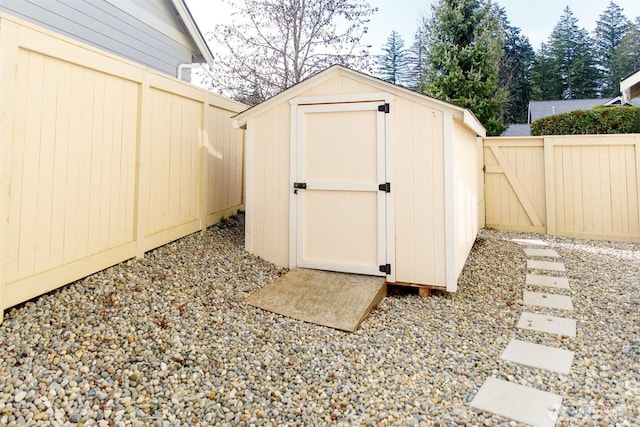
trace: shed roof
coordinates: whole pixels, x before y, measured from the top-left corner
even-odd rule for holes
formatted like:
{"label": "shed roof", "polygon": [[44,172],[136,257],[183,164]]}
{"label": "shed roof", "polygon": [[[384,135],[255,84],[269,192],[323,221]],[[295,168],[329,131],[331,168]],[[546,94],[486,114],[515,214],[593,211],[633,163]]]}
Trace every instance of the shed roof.
{"label": "shed roof", "polygon": [[430,106],[439,110],[451,112],[455,118],[461,121],[470,129],[480,136],[486,136],[485,128],[470,110],[424,95],[340,65],[334,65],[311,76],[303,81],[255,106],[251,107],[235,116],[234,127],[245,127],[249,119],[268,110],[274,106],[292,99],[319,84],[337,76],[344,76],[354,80],[371,86],[379,90],[423,104]]}

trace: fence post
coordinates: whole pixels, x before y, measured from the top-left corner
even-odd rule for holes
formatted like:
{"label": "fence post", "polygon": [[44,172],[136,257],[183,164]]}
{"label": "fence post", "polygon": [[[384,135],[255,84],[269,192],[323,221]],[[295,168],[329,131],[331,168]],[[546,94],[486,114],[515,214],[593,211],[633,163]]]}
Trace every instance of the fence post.
{"label": "fence post", "polygon": [[13,128],[15,112],[16,83],[16,71],[19,51],[18,46],[18,28],[16,24],[0,17],[0,94],[0,152],[0,324],[3,318],[5,303],[7,239],[10,196],[11,168]]}
{"label": "fence post", "polygon": [[546,214],[546,234],[557,235],[556,212],[555,173],[555,166],[554,145],[553,140],[545,136],[543,139],[544,163]]}
{"label": "fence post", "polygon": [[200,125],[201,125],[199,143],[199,158],[200,176],[199,183],[200,187],[199,202],[199,212],[200,230],[203,231],[207,229],[207,204],[209,191],[208,166],[207,155],[210,144],[209,140],[210,136],[208,131],[211,118],[209,111],[209,94],[205,94],[202,104],[202,111]]}
{"label": "fence post", "polygon": [[145,239],[148,223],[148,199],[150,182],[149,181],[151,130],[152,96],[148,73],[144,71],[142,80],[139,87],[138,108],[138,135],[136,147],[136,169],[134,201],[134,238],[136,245],[136,258],[141,260],[144,256],[146,247],[145,243]]}
{"label": "fence post", "polygon": [[638,218],[638,228],[640,231],[640,134],[635,136],[635,143],[634,145],[635,149],[636,171],[636,187],[637,193],[636,198],[637,196]]}

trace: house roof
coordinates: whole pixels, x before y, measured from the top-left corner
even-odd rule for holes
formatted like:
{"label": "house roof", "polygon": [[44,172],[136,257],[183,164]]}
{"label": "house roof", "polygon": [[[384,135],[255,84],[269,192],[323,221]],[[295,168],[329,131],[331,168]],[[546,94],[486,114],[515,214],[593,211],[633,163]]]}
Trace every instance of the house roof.
{"label": "house roof", "polygon": [[338,65],[334,65],[315,74],[259,104],[249,108],[234,117],[234,127],[245,127],[249,118],[254,117],[268,110],[274,106],[292,99],[317,85],[337,76],[344,76],[396,96],[401,97],[445,111],[451,112],[456,119],[460,120],[470,129],[480,136],[486,136],[485,128],[470,110],[433,98],[387,82],[372,76]]}
{"label": "house roof", "polygon": [[205,40],[184,0],[169,0],[176,10],[180,18],[184,24],[187,30],[189,35],[202,56],[204,62],[208,64],[211,68],[213,66],[214,58]]}
{"label": "house roof", "polygon": [[501,136],[507,137],[524,136],[531,136],[531,126],[528,124],[510,124],[503,134]]}
{"label": "house roof", "polygon": [[573,99],[569,100],[536,101],[529,101],[529,124],[541,118],[557,114],[578,110],[585,110],[602,105],[607,105],[615,101],[615,99]]}
{"label": "house roof", "polygon": [[632,98],[640,97],[640,69],[638,69],[621,80],[620,88],[623,98],[623,103],[631,103]]}

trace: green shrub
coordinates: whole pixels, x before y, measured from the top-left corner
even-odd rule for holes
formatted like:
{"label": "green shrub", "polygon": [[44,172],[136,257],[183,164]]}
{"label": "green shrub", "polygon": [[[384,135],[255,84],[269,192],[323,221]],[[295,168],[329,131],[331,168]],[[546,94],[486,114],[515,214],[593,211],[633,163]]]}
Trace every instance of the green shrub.
{"label": "green shrub", "polygon": [[603,106],[588,110],[579,110],[555,115],[542,118],[532,123],[531,128],[531,132],[532,136],[551,135],[607,134],[634,133],[640,133],[640,107],[607,106]]}

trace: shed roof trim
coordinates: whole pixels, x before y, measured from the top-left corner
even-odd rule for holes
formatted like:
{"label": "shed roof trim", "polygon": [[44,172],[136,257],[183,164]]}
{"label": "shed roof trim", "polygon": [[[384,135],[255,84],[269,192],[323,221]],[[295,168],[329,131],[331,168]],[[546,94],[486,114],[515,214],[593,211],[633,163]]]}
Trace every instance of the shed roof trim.
{"label": "shed roof trim", "polygon": [[461,121],[478,135],[485,136],[487,131],[470,110],[433,98],[387,82],[372,76],[338,65],[333,65],[293,86],[259,104],[244,111],[234,117],[234,127],[245,127],[249,119],[258,115],[281,103],[288,102],[313,87],[337,76],[344,76],[368,85],[372,86],[378,90],[400,97],[406,98],[418,103],[425,104],[452,113],[453,117]]}

